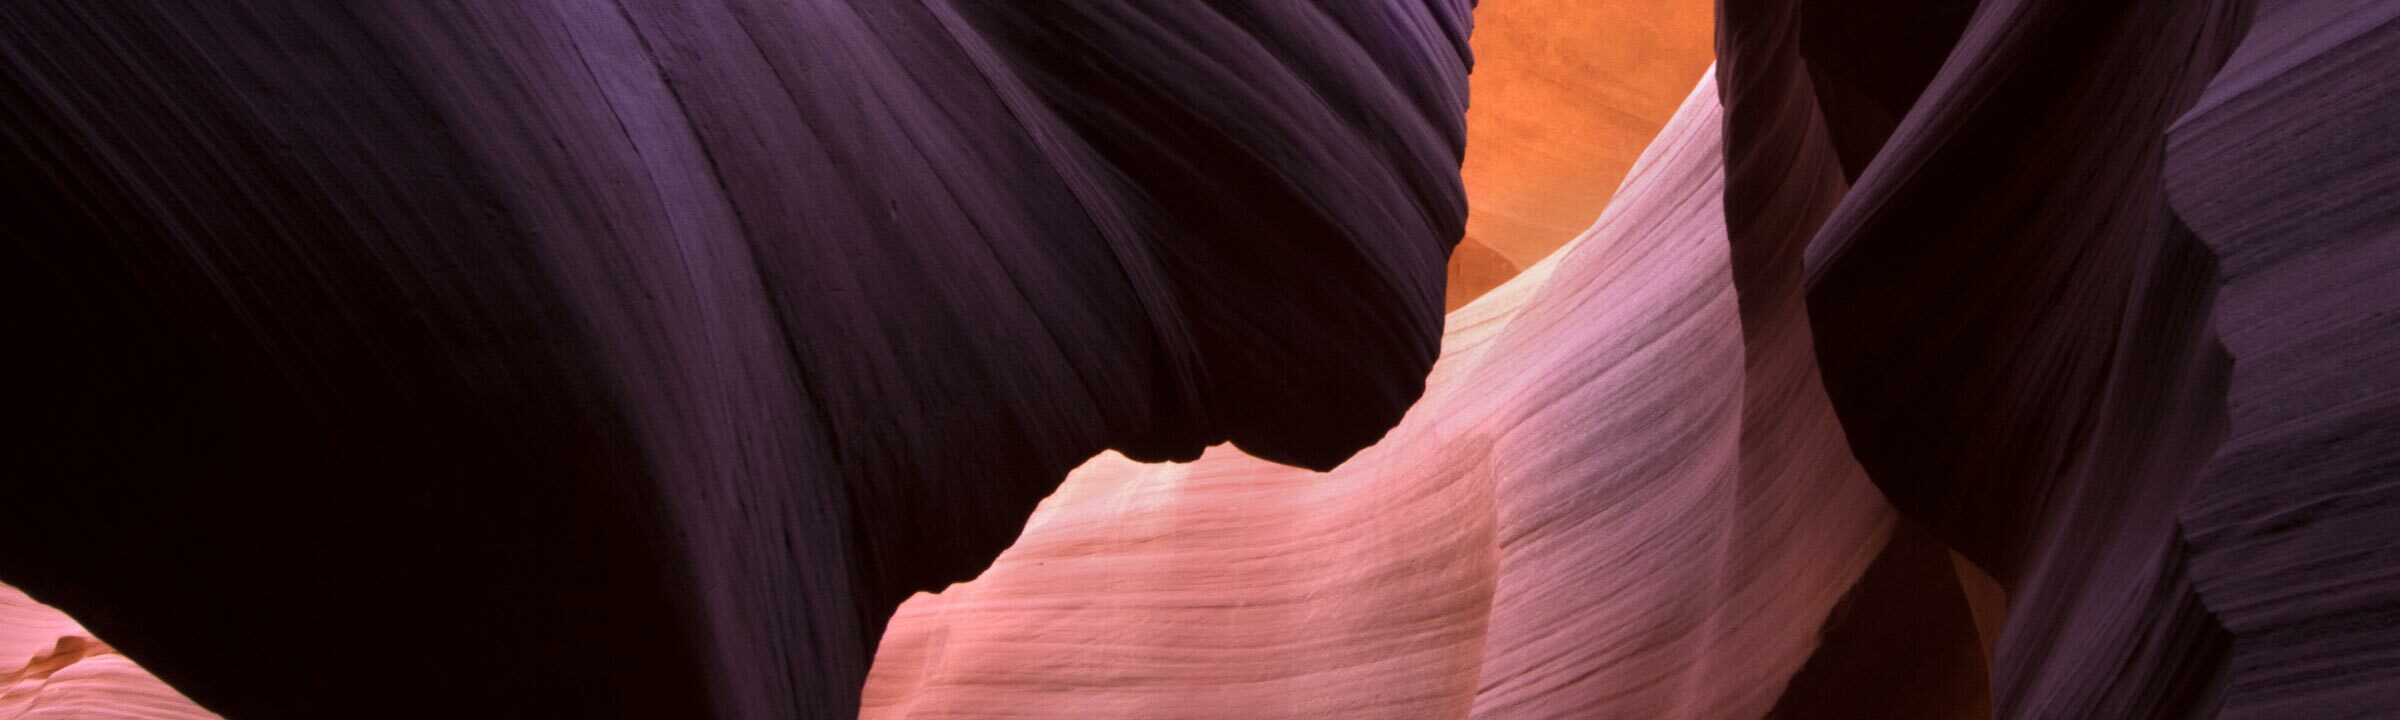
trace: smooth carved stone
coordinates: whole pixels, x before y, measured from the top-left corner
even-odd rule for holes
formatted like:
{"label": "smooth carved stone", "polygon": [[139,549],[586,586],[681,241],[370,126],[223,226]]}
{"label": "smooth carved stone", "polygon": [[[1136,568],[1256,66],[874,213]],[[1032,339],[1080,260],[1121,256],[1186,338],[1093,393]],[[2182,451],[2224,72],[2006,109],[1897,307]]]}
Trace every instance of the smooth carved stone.
{"label": "smooth carved stone", "polygon": [[850,717],[885,618],[909,594],[975,576],[1068,470],[1107,447],[1150,458],[1189,457],[1220,441],[1280,461],[1327,469],[1382,436],[1416,398],[1439,348],[1445,255],[1462,234],[1468,0],[946,3],[809,1],[27,0],[0,4],[0,261],[11,307],[37,309],[10,337],[33,387],[11,405],[27,422],[0,488],[15,513],[0,525],[0,578],[68,612],[202,704],[235,717]]}
{"label": "smooth carved stone", "polygon": [[[1719,78],[1724,82],[1729,181],[1724,198],[1735,285],[1739,294],[1754,383],[1744,407],[1795,406],[1809,422],[1791,423],[1792,413],[1764,413],[1744,430],[1765,448],[1845,441],[1833,418],[1818,373],[1804,298],[1803,262],[1811,240],[1924,85],[1964,21],[1960,4],[1937,2],[1869,8],[1838,0],[1807,2],[1729,0],[1721,5]],[[1907,719],[1991,717],[1990,646],[1978,631],[2001,602],[1978,603],[1967,593],[1943,540],[1905,521],[1865,576],[1846,597],[1805,669],[1788,684],[1769,717],[1826,717]],[[1838,455],[1847,473],[1860,473],[1845,448]],[[1770,462],[1753,473],[1774,472]]]}
{"label": "smooth carved stone", "polygon": [[[2241,35],[2248,7],[2237,0],[2093,3],[2076,0],[1989,0],[1978,5],[1953,46],[1888,43],[1868,32],[1837,40],[1843,24],[1811,26],[1805,14],[1825,4],[1798,0],[1725,0],[1719,48],[1732,124],[1728,194],[1737,249],[1751,237],[1806,237],[1806,301],[1824,381],[1858,460],[1901,512],[1986,569],[2006,588],[2009,619],[1994,651],[1993,705],[2001,717],[2171,717],[2203,714],[2215,706],[2229,641],[2189,582],[2177,512],[2223,437],[2227,363],[2210,322],[2217,281],[2215,260],[2169,209],[2161,171],[2167,127],[2192,104]],[[1860,103],[1888,109],[1907,101],[1910,77],[1926,85],[1881,143]],[[1771,199],[1794,185],[1827,188],[1804,202]]]}
{"label": "smooth carved stone", "polygon": [[0,717],[15,720],[213,720],[217,716],[198,707],[58,610],[36,602],[13,587],[0,584]]}
{"label": "smooth carved stone", "polygon": [[[1785,374],[1803,354],[1748,368],[1719,205],[1721,131],[1713,83],[1703,81],[1635,168],[1606,214],[1580,239],[1453,315],[1426,397],[1385,440],[1324,476],[1262,462],[1221,446],[1190,465],[1146,465],[1109,455],[1083,466],[1037,511],[1024,536],[979,579],[905,603],[877,657],[866,695],[866,717],[1610,717],[1719,718],[1763,715],[1814,648],[1827,615],[1883,547],[1891,512],[1849,458],[1809,374]],[[1805,382],[1756,390],[1793,401],[1744,407],[1751,382]],[[1746,429],[1780,422],[1803,442],[1768,443]]]}
{"label": "smooth carved stone", "polygon": [[[1467,236],[1492,250],[1513,269],[1505,274],[1454,270],[1449,310],[1458,308],[1577,237],[1603,211],[1625,175],[1681,102],[1693,76],[1709,65],[1712,9],[1709,0],[1513,0],[1480,4],[1475,12],[1473,98],[1467,114],[1468,149],[1461,175],[1470,200]],[[1479,259],[1463,251],[1452,258],[1453,268]]]}
{"label": "smooth carved stone", "polygon": [[2400,547],[2400,344],[2400,185],[2400,82],[2400,2],[2349,0],[2259,0],[2249,31],[2193,107],[2169,130],[2165,164],[2167,191],[2177,213],[2221,261],[2223,281],[2213,318],[2234,362],[2228,401],[2232,431],[2181,510],[2193,584],[2235,638],[2223,718],[2376,718],[2400,716]]}
{"label": "smooth carved stone", "polygon": [[1448,267],[1445,297],[1445,312],[1454,311],[1502,284],[1522,270],[1502,255],[1476,240],[1471,235],[1464,238],[1453,251]]}

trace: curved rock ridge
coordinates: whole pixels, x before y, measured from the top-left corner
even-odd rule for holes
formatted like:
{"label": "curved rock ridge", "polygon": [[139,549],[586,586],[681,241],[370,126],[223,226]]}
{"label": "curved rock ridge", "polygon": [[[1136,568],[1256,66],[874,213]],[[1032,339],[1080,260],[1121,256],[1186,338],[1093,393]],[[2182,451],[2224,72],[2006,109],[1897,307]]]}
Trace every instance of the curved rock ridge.
{"label": "curved rock ridge", "polygon": [[[1710,0],[1513,0],[1479,6],[1475,12],[1473,99],[1467,114],[1468,151],[1460,174],[1471,203],[1466,241],[1453,257],[1448,307],[1453,311],[1579,236],[1606,207],[1611,193],[1679,105],[1693,77],[1709,64],[1712,10]],[[1468,249],[1485,248],[1499,263]]]}
{"label": "curved rock ridge", "polygon": [[1418,396],[1439,347],[1445,255],[1464,230],[1460,165],[1470,0],[969,3],[700,0],[690,2],[191,0],[133,3],[31,0],[0,5],[0,226],[9,306],[37,310],[11,334],[36,385],[11,410],[27,422],[0,491],[19,512],[0,525],[0,578],[71,613],[207,707],[238,717],[849,717],[884,620],[901,599],[981,571],[1065,472],[1108,446],[1148,459],[1190,457],[1219,441],[1279,461],[1327,469],[1380,437]]}
{"label": "curved rock ridge", "polygon": [[2166,187],[2177,213],[2220,259],[2224,281],[2213,319],[2234,363],[2227,403],[2232,430],[2182,508],[2193,584],[2234,637],[2222,718],[2375,718],[2400,716],[2400,537],[2400,383],[2400,261],[2400,142],[2391,133],[2400,113],[2400,1],[2259,0],[2250,30],[2190,110],[2168,132]]}
{"label": "curved rock ridge", "polygon": [[1543,438],[1499,454],[1516,473],[1502,487],[1502,569],[1475,712],[1476,717],[1755,717],[1763,715],[1818,642],[1819,628],[1887,540],[1891,511],[1852,461],[1815,377],[1800,313],[1752,314],[1738,302],[1739,252],[1725,236],[1723,126],[1712,68],[1587,237],[1582,256],[1565,252],[1547,295],[1530,300],[1493,356],[1527,355],[1538,370],[1508,372],[1541,379],[1515,400],[1536,406],[1519,420],[1493,419],[1521,439]]}
{"label": "curved rock ridge", "polygon": [[[2245,2],[2014,0],[1936,4],[1727,0],[1720,17],[1720,57],[1729,90],[1728,205],[1747,209],[1756,222],[1734,221],[1736,249],[1755,237],[1806,238],[1807,306],[1825,382],[1857,458],[1900,511],[1986,569],[2008,590],[2008,621],[1993,653],[1993,707],[2002,717],[2184,717],[2215,709],[2230,639],[2192,589],[2177,512],[2224,435],[2227,362],[2209,317],[2218,279],[2215,260],[2168,207],[2162,171],[2168,125],[2193,104],[2245,29]],[[1813,23],[1809,18],[1868,5],[1913,10],[1964,23],[1953,43],[1885,43],[1861,24]],[[1897,107],[1908,110],[1889,127],[1872,121]],[[1826,189],[1792,200],[1794,185]]]}
{"label": "curved rock ridge", "polygon": [[0,623],[0,717],[572,717],[2383,718],[2400,707],[2400,83],[2400,0],[1716,0],[1714,70],[1694,0],[1510,2],[1482,8],[1475,110],[1465,116],[1471,0],[1112,2],[581,0],[17,0],[0,10],[0,280],[22,373],[1,496]]}
{"label": "curved rock ridge", "polygon": [[54,608],[39,604],[13,587],[0,584],[0,717],[30,720],[104,719],[149,720],[214,719],[216,715],[206,712]]}
{"label": "curved rock ridge", "polygon": [[1892,538],[1836,611],[1816,651],[1785,688],[1767,718],[1911,718],[1921,720],[1982,720],[1994,717],[1990,665],[1993,638],[2005,612],[2005,594],[1991,578],[1917,524],[1904,518],[1896,522]]}
{"label": "curved rock ridge", "polygon": [[[1931,2],[1902,7],[1862,7],[1860,3],[1821,1],[1808,3],[1751,0],[1722,2],[1718,41],[1727,114],[1728,177],[1724,200],[1735,285],[1740,298],[1753,374],[1779,372],[1784,380],[1756,386],[1805,388],[1810,411],[1829,413],[1815,363],[1803,292],[1802,261],[1810,240],[1920,91],[1964,19],[1953,4]],[[1990,583],[1979,568],[1948,551],[1943,539],[1905,520],[1843,605],[1819,648],[1777,701],[1770,717],[1984,718],[1992,715],[1987,627],[1996,626],[2005,601],[1997,589],[1974,593]],[[1782,422],[1745,427],[1770,447],[1809,440]],[[1757,400],[1770,403],[1785,397],[1768,392]],[[1837,426],[1829,417],[1809,426]],[[1840,432],[1819,436],[1840,443]]]}
{"label": "curved rock ridge", "polygon": [[[979,578],[905,603],[876,658],[863,717],[1758,717],[1815,647],[1820,625],[1884,545],[1891,512],[1849,459],[1799,344],[1747,363],[1718,201],[1722,175],[1715,85],[1704,78],[1629,176],[1605,215],[1583,236],[1485,297],[1454,313],[1425,398],[1385,440],[1325,475],[1269,464],[1220,446],[1189,465],[1143,465],[1112,454],[1078,468],[1029,521],[1025,535]],[[1752,430],[1779,423],[1797,440],[1774,444]]]}

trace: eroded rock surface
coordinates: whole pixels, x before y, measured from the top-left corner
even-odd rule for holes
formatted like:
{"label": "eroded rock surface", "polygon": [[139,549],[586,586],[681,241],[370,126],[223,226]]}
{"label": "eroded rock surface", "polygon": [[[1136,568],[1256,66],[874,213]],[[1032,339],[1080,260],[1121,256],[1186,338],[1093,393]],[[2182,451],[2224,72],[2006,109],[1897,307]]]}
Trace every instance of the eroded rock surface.
{"label": "eroded rock surface", "polygon": [[[1806,351],[1748,363],[1719,206],[1721,130],[1713,82],[1702,82],[1634,170],[1605,216],[1576,242],[1455,314],[1425,398],[1387,439],[1325,476],[1262,462],[1221,446],[1190,465],[1143,465],[1108,456],[1080,468],[1036,514],[1024,537],[979,579],[905,604],[881,652],[867,694],[867,716],[1418,717],[1733,717],[1762,715],[1814,647],[1827,614],[1883,547],[1890,511],[1851,462],[1810,375],[1785,373]],[[1779,441],[1745,429],[1768,425],[1793,431]]]}
{"label": "eroded rock surface", "polygon": [[2166,158],[2167,191],[2177,213],[2220,259],[2223,282],[2213,319],[2234,364],[2227,401],[2232,429],[2182,508],[2193,583],[2235,639],[2222,716],[2232,718],[2374,718],[2400,714],[2400,518],[2400,362],[2400,192],[2400,142],[2391,134],[2400,105],[2400,2],[2259,0],[2249,31],[2194,107],[2170,128]]}
{"label": "eroded rock surface", "polygon": [[208,707],[236,716],[848,717],[887,614],[908,594],[974,576],[1067,470],[1108,446],[1147,458],[1189,457],[1221,441],[1279,461],[1328,468],[1380,437],[1418,396],[1439,342],[1445,257],[1465,223],[1459,178],[1470,2],[965,3],[180,0],[140,4],[37,0],[0,6],[0,174],[8,304],[31,313],[11,336],[37,386],[11,406],[29,425],[0,490],[19,511],[0,527],[0,577],[69,612]]}
{"label": "eroded rock surface", "polygon": [[1473,41],[1478,63],[1467,117],[1468,151],[1461,174],[1471,201],[1467,243],[1486,247],[1511,269],[1501,274],[1476,254],[1463,251],[1452,258],[1454,270],[1449,309],[1456,309],[1579,236],[1606,207],[1614,190],[1682,100],[1692,78],[1710,63],[1712,9],[1709,0],[1513,0],[1479,5]]}
{"label": "eroded rock surface", "polygon": [[0,585],[0,717],[30,720],[107,719],[142,720],[212,720],[218,716],[206,712],[58,610],[36,602],[13,587]]}
{"label": "eroded rock surface", "polygon": [[[2009,619],[1993,657],[1995,708],[2004,717],[2177,717],[2213,710],[2230,639],[2193,592],[2177,513],[2223,434],[2227,362],[2210,319],[2217,286],[2216,260],[2168,206],[2162,171],[2168,126],[2193,104],[2243,33],[2249,10],[2244,2],[1982,2],[1968,15],[1957,4],[1879,3],[1966,22],[1954,43],[1881,43],[1865,24],[1809,23],[1810,15],[1863,4],[1727,0],[1719,48],[1729,87],[1729,114],[1755,129],[1730,136],[1729,206],[1757,207],[1764,234],[1806,236],[1807,304],[1826,384],[1860,462],[1901,511],[1986,569],[2008,590]],[[1801,203],[1781,200],[1797,177],[1826,188]],[[1894,124],[1874,121],[1896,107],[1909,108]]]}

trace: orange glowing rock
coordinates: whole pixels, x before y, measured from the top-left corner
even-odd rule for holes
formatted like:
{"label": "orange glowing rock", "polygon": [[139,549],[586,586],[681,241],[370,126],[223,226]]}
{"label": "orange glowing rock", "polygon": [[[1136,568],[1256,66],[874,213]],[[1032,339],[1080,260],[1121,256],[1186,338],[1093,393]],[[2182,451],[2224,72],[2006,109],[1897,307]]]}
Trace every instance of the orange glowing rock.
{"label": "orange glowing rock", "polygon": [[[1713,13],[1711,0],[1491,0],[1478,5],[1472,43],[1476,58],[1467,117],[1468,141],[1462,176],[1469,199],[1467,238],[1503,258],[1511,269],[1503,273],[1463,243],[1452,258],[1451,310],[1484,293],[1577,236],[1600,214],[1625,174],[1677,107],[1695,76],[1713,60]],[[1464,273],[1460,266],[1480,263]]]}

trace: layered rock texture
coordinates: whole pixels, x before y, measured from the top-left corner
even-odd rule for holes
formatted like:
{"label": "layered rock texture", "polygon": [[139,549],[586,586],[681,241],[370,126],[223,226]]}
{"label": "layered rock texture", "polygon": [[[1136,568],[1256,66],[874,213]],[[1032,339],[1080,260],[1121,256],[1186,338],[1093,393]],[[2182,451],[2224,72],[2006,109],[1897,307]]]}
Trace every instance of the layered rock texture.
{"label": "layered rock texture", "polygon": [[1467,114],[1468,150],[1461,176],[1471,201],[1466,236],[1453,257],[1448,305],[1453,311],[1579,236],[1606,206],[1614,188],[1678,106],[1695,75],[1710,63],[1712,13],[1709,0],[1515,0],[1482,4],[1475,10],[1473,100]]}
{"label": "layered rock texture", "polygon": [[1109,455],[1079,468],[1030,520],[1025,536],[977,581],[911,600],[894,620],[868,687],[866,717],[1214,717],[1233,707],[1252,717],[1758,717],[1815,647],[1825,616],[1878,555],[1892,514],[1850,458],[1811,367],[1799,309],[1749,320],[1740,311],[1719,202],[1723,174],[1716,86],[1704,80],[1632,172],[1606,216],[1565,249],[1453,316],[1427,395],[1385,441],[1325,476],[1265,462],[1223,447],[1187,465],[1144,465]]}
{"label": "layered rock texture", "polygon": [[0,6],[0,170],[13,346],[35,384],[10,407],[28,429],[12,438],[0,578],[67,612],[205,706],[234,717],[850,717],[884,621],[907,595],[971,577],[1005,547],[1066,471],[1107,447],[1156,461],[1228,441],[1264,458],[1327,469],[1382,435],[1417,397],[1439,344],[1445,255],[1460,236],[1468,2],[963,3],[206,0],[130,3],[36,0]]}
{"label": "layered rock texture", "polygon": [[2400,716],[2400,147],[2400,0],[1578,0],[1100,2],[21,0],[0,5],[0,266],[21,378],[0,492],[0,588],[0,717],[403,717],[2378,718]]}
{"label": "layered rock texture", "polygon": [[[1806,236],[1807,303],[1825,381],[1858,459],[1899,510],[1986,569],[2008,590],[2008,619],[1993,655],[1994,708],[2002,717],[2385,716],[2400,698],[2381,637],[2394,620],[2388,534],[2342,529],[2386,525],[2390,443],[2376,418],[2391,348],[2352,340],[2375,324],[2393,277],[2376,267],[2391,232],[2361,218],[2388,218],[2389,143],[2362,128],[2395,116],[2387,79],[2326,82],[2385,28],[2392,3],[2082,2],[1887,3],[1728,1],[1721,3],[1719,65],[1729,92],[1729,218],[1737,244]],[[2352,273],[2288,278],[2280,291],[2264,291],[2265,257],[2305,257]],[[1885,42],[1894,35],[1859,9],[1886,5],[1919,15],[1909,42]],[[2309,342],[2354,354],[2338,371],[2282,360]],[[2274,108],[2258,89],[2270,74],[2305,88]],[[2247,397],[2252,406],[2248,436],[2227,434]],[[2235,296],[2243,288],[2287,295],[2264,305]],[[2311,318],[2261,334],[2273,316]],[[2296,600],[2308,585],[2345,588]]]}
{"label": "layered rock texture", "polygon": [[2248,31],[2190,109],[2169,127],[2165,187],[2175,212],[2221,262],[2214,326],[2234,361],[2226,403],[2231,428],[2181,509],[2192,584],[2234,638],[2223,700],[2225,717],[2369,718],[2400,714],[2400,604],[2400,374],[2400,152],[2400,140],[2389,132],[2400,112],[2400,3],[2258,0]]}
{"label": "layered rock texture", "polygon": [[42,605],[13,588],[0,585],[0,717],[57,720],[81,718],[139,720],[207,719],[218,717],[198,707],[57,609]]}

